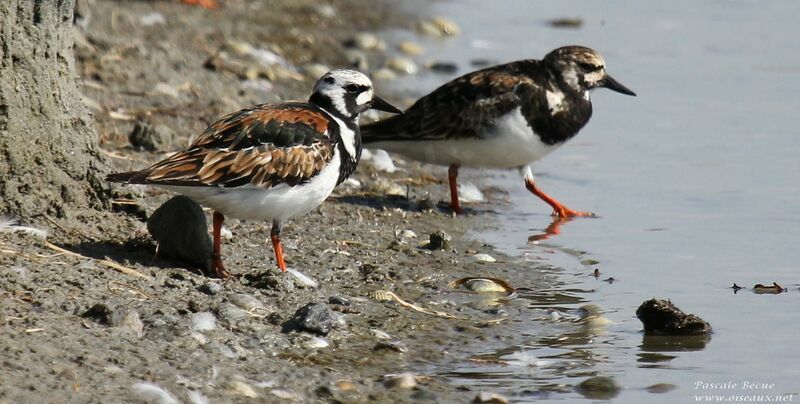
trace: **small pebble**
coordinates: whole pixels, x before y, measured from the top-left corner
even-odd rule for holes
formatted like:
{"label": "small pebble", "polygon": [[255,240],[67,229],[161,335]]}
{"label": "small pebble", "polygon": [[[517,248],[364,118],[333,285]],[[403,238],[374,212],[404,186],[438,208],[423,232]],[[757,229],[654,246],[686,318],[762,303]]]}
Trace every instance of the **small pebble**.
{"label": "small pebble", "polygon": [[348,48],[354,48],[364,50],[384,50],[386,46],[385,42],[380,39],[376,34],[368,32],[360,32],[344,42],[344,46]]}
{"label": "small pebble", "polygon": [[424,53],[425,49],[420,45],[414,42],[408,41],[402,41],[397,45],[397,49],[401,52],[406,54],[410,56],[418,56]]}
{"label": "small pebble", "polygon": [[152,12],[150,13],[144,14],[139,17],[139,23],[143,26],[147,26],[160,25],[166,23],[166,18],[162,13],[156,12]]}
{"label": "small pebble", "polygon": [[397,230],[394,235],[398,238],[402,239],[411,238],[417,238],[417,237],[416,233],[411,230],[406,229],[404,230]]}
{"label": "small pebble", "polygon": [[389,68],[399,73],[412,75],[418,73],[419,69],[415,62],[409,58],[403,57],[392,57],[387,60],[386,65]]}
{"label": "small pebble", "polygon": [[399,77],[396,72],[386,67],[383,67],[376,70],[372,73],[372,77],[374,81],[388,81],[395,80]]}
{"label": "small pebble", "polygon": [[228,300],[233,304],[246,311],[252,311],[260,309],[265,309],[266,306],[258,299],[252,295],[240,293],[236,293],[228,296]]}
{"label": "small pebble", "polygon": [[343,296],[339,296],[337,295],[335,296],[331,296],[329,299],[329,303],[332,304],[344,306],[350,306],[351,304],[350,300]]}
{"label": "small pebble", "polygon": [[451,238],[444,230],[438,230],[430,234],[429,239],[429,243],[428,248],[432,250],[452,250]]}
{"label": "small pebble", "polygon": [[310,303],[297,310],[292,318],[292,322],[301,330],[321,335],[327,335],[332,329],[340,327],[343,322],[326,304],[316,303]]}
{"label": "small pebble", "polygon": [[233,394],[243,396],[249,398],[255,398],[259,397],[259,395],[255,388],[248,383],[242,380],[232,380],[225,384],[225,389],[229,392]]}
{"label": "small pebble", "polygon": [[457,72],[458,68],[455,63],[445,62],[433,62],[427,65],[428,69],[434,72],[446,74],[452,74]]}
{"label": "small pebble", "polygon": [[508,404],[509,402],[507,398],[499,394],[495,393],[482,391],[478,393],[472,402],[474,403],[491,404]]}
{"label": "small pebble", "polygon": [[158,124],[153,124],[143,121],[137,121],[134,126],[128,137],[130,144],[135,148],[139,150],[144,150],[152,152],[167,149],[174,141],[176,136],[174,131],[170,128],[164,125]]}
{"label": "small pebble", "polygon": [[372,350],[376,351],[388,350],[397,352],[402,353],[408,352],[408,348],[406,344],[398,340],[393,341],[381,341],[376,344]]}
{"label": "small pebble", "polygon": [[325,74],[332,69],[328,66],[323,64],[317,63],[311,63],[303,67],[303,71],[309,78],[313,79],[317,79]]}
{"label": "small pebble", "polygon": [[320,337],[314,336],[303,342],[303,347],[310,349],[321,349],[326,348],[331,344],[325,339]]}
{"label": "small pebble", "polygon": [[369,71],[369,65],[368,56],[363,51],[355,49],[348,49],[344,51],[344,56],[350,66],[351,67],[361,71]]}
{"label": "small pebble", "polygon": [[379,339],[386,340],[390,340],[391,336],[387,333],[381,330],[377,329],[370,329],[370,333],[374,336]]}
{"label": "small pebble", "polygon": [[440,37],[453,36],[458,35],[460,31],[459,27],[450,19],[443,17],[435,17],[429,20],[424,20],[417,23],[417,31],[425,35]]}
{"label": "small pebble", "polygon": [[210,312],[199,312],[192,315],[190,323],[190,329],[193,331],[211,331],[216,329],[216,317]]}
{"label": "small pebble", "polygon": [[229,324],[233,324],[242,319],[250,317],[250,314],[244,310],[233,304],[228,302],[225,302],[220,305],[217,311],[220,318],[224,320]]}
{"label": "small pebble", "polygon": [[403,389],[409,389],[413,388],[417,386],[417,381],[415,375],[411,373],[400,373],[402,374],[385,375],[384,378],[383,383],[385,387],[390,389],[394,388]]}
{"label": "small pebble", "polygon": [[586,398],[606,400],[616,397],[620,391],[620,387],[613,378],[604,376],[596,376],[585,380],[576,386],[576,390]]}
{"label": "small pebble", "polygon": [[483,253],[479,253],[472,256],[473,259],[479,262],[481,262],[492,263],[497,261],[495,258],[488,254]]}
{"label": "small pebble", "polygon": [[200,286],[198,289],[200,292],[213,296],[213,295],[217,295],[219,293],[223,290],[222,286],[220,284],[216,283],[209,282]]}

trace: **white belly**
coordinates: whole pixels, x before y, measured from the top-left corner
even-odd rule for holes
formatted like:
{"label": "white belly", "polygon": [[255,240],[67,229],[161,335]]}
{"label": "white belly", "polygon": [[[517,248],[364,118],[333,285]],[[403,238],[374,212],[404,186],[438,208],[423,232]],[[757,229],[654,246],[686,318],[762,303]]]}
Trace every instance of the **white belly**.
{"label": "white belly", "polygon": [[441,165],[458,165],[470,167],[501,168],[513,168],[525,166],[538,160],[556,149],[558,145],[550,145],[544,144],[528,125],[518,108],[512,112],[498,119],[493,129],[482,138],[466,138],[447,140],[409,141],[385,141],[370,143],[369,147],[381,149],[402,154],[414,160]]}
{"label": "white belly", "polygon": [[310,182],[292,187],[284,184],[267,190],[251,186],[233,188],[170,186],[159,186],[165,189],[184,195],[203,205],[213,209],[227,216],[241,219],[278,221],[282,223],[294,216],[306,213],[320,205],[331,193],[335,187],[339,174],[340,156],[337,151],[331,160],[318,175],[313,178]]}

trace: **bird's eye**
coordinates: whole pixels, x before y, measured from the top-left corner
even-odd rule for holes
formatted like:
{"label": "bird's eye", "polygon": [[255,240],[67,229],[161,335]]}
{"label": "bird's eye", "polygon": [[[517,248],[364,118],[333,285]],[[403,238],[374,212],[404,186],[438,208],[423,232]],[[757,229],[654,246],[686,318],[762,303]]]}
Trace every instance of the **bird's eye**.
{"label": "bird's eye", "polygon": [[360,92],[362,87],[355,84],[348,84],[350,85],[346,85],[344,88],[348,93],[355,94]]}
{"label": "bird's eye", "polygon": [[604,67],[601,65],[595,65],[590,63],[582,62],[577,64],[579,66],[586,71],[591,72],[598,71],[602,69]]}
{"label": "bird's eye", "polygon": [[324,78],[324,82],[329,84],[333,84],[335,81],[336,80],[332,77],[329,76]]}

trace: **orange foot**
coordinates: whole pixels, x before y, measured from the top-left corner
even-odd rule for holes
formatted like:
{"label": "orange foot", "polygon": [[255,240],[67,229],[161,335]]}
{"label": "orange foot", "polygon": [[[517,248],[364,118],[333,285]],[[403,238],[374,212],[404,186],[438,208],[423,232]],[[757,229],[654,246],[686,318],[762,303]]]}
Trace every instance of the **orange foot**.
{"label": "orange foot", "polygon": [[215,0],[181,0],[182,3],[189,5],[194,5],[202,7],[208,9],[214,9],[218,7],[219,7],[219,3]]}

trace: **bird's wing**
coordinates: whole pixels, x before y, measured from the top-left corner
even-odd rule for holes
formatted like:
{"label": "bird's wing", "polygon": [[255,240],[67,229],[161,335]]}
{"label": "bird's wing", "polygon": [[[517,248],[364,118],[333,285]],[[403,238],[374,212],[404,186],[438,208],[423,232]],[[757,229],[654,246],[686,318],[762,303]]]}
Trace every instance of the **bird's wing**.
{"label": "bird's wing", "polygon": [[213,124],[185,150],[179,152],[147,169],[132,173],[111,174],[108,179],[127,182],[166,185],[235,187],[247,185],[269,188],[282,184],[293,186],[307,181],[319,173],[334,155],[335,141],[329,130],[330,121],[325,113],[306,104],[296,103],[266,104],[238,111],[225,117]]}
{"label": "bird's wing", "polygon": [[537,98],[537,92],[545,94],[527,72],[531,66],[539,63],[534,60],[525,60],[492,67],[467,74],[445,84],[419,100],[402,114],[375,123],[362,126],[361,130],[362,138],[365,143],[386,140],[438,140],[484,136],[497,118]]}

